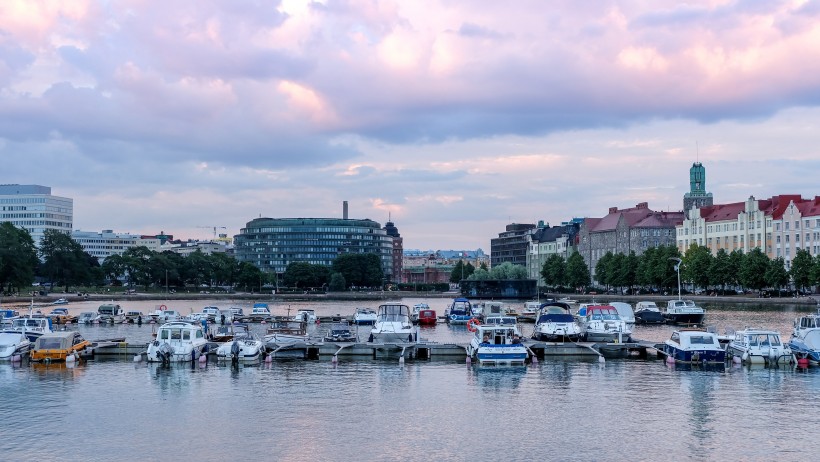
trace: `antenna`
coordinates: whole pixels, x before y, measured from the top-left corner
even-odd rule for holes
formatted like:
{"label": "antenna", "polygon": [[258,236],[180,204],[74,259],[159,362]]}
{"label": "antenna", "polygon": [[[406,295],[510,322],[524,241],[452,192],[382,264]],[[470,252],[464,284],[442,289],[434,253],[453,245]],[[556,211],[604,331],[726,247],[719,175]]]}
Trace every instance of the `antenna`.
{"label": "antenna", "polygon": [[699,145],[697,139],[696,142],[696,161],[699,162]]}

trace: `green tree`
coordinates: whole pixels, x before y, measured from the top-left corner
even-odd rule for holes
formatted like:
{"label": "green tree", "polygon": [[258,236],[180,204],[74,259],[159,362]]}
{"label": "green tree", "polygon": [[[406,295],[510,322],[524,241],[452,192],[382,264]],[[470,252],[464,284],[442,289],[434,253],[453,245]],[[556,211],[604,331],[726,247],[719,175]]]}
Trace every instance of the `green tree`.
{"label": "green tree", "polygon": [[769,258],[758,248],[753,248],[749,253],[744,256],[740,272],[740,280],[744,286],[759,291],[766,286],[765,273],[769,266]]}
{"label": "green tree", "polygon": [[328,290],[333,292],[337,292],[344,291],[347,285],[346,281],[343,275],[339,272],[335,272],[331,274]]}
{"label": "green tree", "polygon": [[147,289],[152,277],[148,263],[153,252],[145,246],[136,246],[128,249],[123,252],[122,256],[125,267],[127,279],[130,284],[142,285]]}
{"label": "green tree", "polygon": [[743,268],[744,255],[742,251],[738,249],[734,249],[729,255],[729,268],[730,280],[727,282],[732,285],[742,285],[741,277],[740,277],[742,266]]}
{"label": "green tree", "polygon": [[709,282],[709,270],[714,259],[710,251],[707,247],[694,244],[687,249],[683,258],[683,262],[681,270],[681,278],[685,281],[703,289],[708,288]]}
{"label": "green tree", "polygon": [[30,286],[34,279],[35,270],[38,264],[37,252],[32,238],[29,232],[22,228],[18,228],[9,222],[1,222],[0,227],[0,292],[13,293],[24,287]]}
{"label": "green tree", "polygon": [[521,265],[516,265],[509,262],[505,262],[490,269],[490,279],[501,280],[506,280],[527,279],[527,272],[525,267]]}
{"label": "green tree", "polygon": [[613,254],[608,270],[610,283],[613,287],[622,288],[628,286],[628,276],[627,257],[623,253]]}
{"label": "green tree", "polygon": [[777,289],[778,295],[780,291],[780,288],[789,283],[789,274],[785,268],[785,262],[782,256],[768,262],[768,266],[764,275],[764,279],[767,286]]}
{"label": "green tree", "polygon": [[798,249],[791,263],[791,268],[789,273],[797,289],[803,290],[812,285],[811,282],[811,273],[814,262],[811,255],[807,249]]}
{"label": "green tree", "polygon": [[612,274],[614,254],[609,250],[606,254],[599,259],[595,266],[595,279],[598,284],[603,285],[607,288],[612,282]]}
{"label": "green tree", "polygon": [[639,262],[639,258],[634,251],[630,251],[629,255],[627,255],[625,263],[626,266],[624,278],[625,278],[625,285],[631,289],[637,284],[638,270]]}
{"label": "green tree", "polygon": [[125,276],[127,269],[126,261],[124,259],[121,254],[114,254],[105,258],[102,265],[102,270],[105,278],[107,278],[113,284]]}
{"label": "green tree", "polygon": [[289,263],[283,276],[283,281],[286,286],[300,288],[304,289],[310,287],[317,287],[322,285],[318,280],[317,273],[313,267],[314,265],[304,262],[292,262]]}
{"label": "green tree", "polygon": [[725,249],[721,248],[710,264],[708,272],[709,278],[709,283],[714,286],[720,286],[724,292],[726,288],[726,285],[732,281],[730,256]]}
{"label": "green tree", "polygon": [[464,275],[465,279],[472,275],[476,269],[470,262],[467,262],[464,268]]}
{"label": "green tree", "polygon": [[453,283],[457,283],[466,278],[470,276],[465,274],[465,266],[463,261],[459,260],[454,267],[450,274],[449,282]]}
{"label": "green tree", "polygon": [[566,276],[567,284],[577,290],[588,286],[590,282],[589,269],[580,253],[574,253],[567,259]]}
{"label": "green tree", "polygon": [[70,286],[84,284],[90,280],[90,269],[89,260],[81,245],[65,233],[47,228],[41,241],[39,252],[43,262],[42,266],[44,275],[48,278],[52,289],[55,283],[66,286],[64,291],[68,291]]}
{"label": "green tree", "polygon": [[557,254],[551,254],[544,263],[540,272],[542,278],[546,286],[560,286],[565,284],[566,272],[566,263],[563,257]]}
{"label": "green tree", "polygon": [[466,279],[471,280],[487,280],[491,279],[491,277],[490,272],[483,268],[480,268],[475,270],[473,274],[468,278]]}
{"label": "green tree", "polygon": [[357,254],[349,253],[340,255],[335,259],[332,265],[332,271],[341,274],[344,278],[345,282],[350,286],[369,287],[376,287],[380,286],[384,275],[379,257],[375,254],[370,253],[364,254]]}
{"label": "green tree", "polygon": [[261,292],[263,285],[269,281],[267,275],[254,265],[248,262],[240,262],[238,265],[237,286],[243,288],[247,291],[252,292],[257,289]]}

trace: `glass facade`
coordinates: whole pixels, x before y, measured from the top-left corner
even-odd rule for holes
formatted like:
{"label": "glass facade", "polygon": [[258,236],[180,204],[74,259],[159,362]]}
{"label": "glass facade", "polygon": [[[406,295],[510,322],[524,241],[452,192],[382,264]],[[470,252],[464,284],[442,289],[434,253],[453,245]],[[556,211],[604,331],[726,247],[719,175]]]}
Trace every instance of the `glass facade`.
{"label": "glass facade", "polygon": [[384,273],[389,281],[392,276],[392,258],[393,240],[379,223],[369,220],[314,218],[260,218],[250,221],[235,237],[235,255],[237,260],[251,263],[266,272],[284,273],[289,263],[298,262],[330,266],[338,255],[346,253],[374,253],[380,257]]}
{"label": "glass facade", "polygon": [[0,222],[10,222],[16,226],[27,229],[31,235],[35,245],[39,247],[42,238],[46,229],[53,229],[70,235],[73,229],[73,199],[61,197],[51,195],[51,188],[39,185],[29,185],[7,184],[0,186]]}

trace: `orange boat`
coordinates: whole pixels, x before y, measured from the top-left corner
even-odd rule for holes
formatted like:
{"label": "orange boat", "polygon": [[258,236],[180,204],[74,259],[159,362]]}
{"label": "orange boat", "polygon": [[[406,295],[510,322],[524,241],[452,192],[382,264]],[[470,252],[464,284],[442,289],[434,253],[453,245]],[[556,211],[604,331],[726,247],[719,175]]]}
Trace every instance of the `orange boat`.
{"label": "orange boat", "polygon": [[35,344],[30,356],[32,361],[54,362],[59,361],[66,361],[67,356],[79,357],[79,353],[92,344],[89,341],[84,339],[79,332],[73,331],[59,331],[44,334],[36,340]]}

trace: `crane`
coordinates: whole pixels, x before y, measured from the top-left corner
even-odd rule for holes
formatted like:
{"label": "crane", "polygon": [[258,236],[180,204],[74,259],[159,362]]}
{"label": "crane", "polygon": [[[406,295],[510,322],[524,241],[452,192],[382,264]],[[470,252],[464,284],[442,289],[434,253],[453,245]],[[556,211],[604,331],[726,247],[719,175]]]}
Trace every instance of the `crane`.
{"label": "crane", "polygon": [[226,226],[197,226],[197,228],[201,228],[212,229],[213,231],[214,240],[217,236],[217,230],[220,229],[227,229]]}

